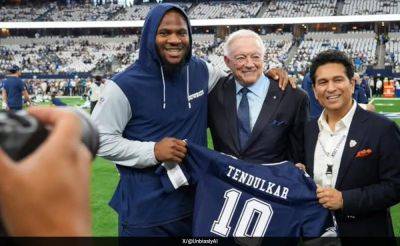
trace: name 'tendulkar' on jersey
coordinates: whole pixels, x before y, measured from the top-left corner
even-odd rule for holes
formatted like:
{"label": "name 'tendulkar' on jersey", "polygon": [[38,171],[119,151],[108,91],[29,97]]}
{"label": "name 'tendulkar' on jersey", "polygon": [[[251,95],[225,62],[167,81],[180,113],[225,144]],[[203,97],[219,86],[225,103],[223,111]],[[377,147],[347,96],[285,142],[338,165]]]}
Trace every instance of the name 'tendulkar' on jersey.
{"label": "name 'tendulkar' on jersey", "polygon": [[[238,168],[232,167],[234,166],[229,165],[228,168],[229,169],[226,175],[230,178],[238,182],[246,185],[255,189],[262,191],[280,198],[287,199],[288,191],[289,193],[289,188],[287,187],[282,187],[272,182],[269,182],[264,179],[260,178],[261,177],[254,176]],[[277,163],[275,164],[279,164],[281,163]]]}

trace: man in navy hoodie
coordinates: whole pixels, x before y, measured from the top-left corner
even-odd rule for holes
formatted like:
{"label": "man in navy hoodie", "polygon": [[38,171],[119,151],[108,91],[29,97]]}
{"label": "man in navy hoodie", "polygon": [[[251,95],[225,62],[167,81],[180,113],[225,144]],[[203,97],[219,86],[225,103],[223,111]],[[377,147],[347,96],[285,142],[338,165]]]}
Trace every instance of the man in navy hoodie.
{"label": "man in navy hoodie", "polygon": [[100,150],[97,154],[115,162],[120,174],[120,180],[110,204],[119,214],[119,236],[191,236],[191,226],[194,192],[191,188],[179,189],[171,193],[165,193],[155,170],[160,163],[180,163],[186,154],[186,144],[182,139],[201,145],[206,146],[207,110],[207,93],[224,73],[215,69],[209,64],[193,56],[191,30],[188,18],[182,9],[172,4],[159,4],[150,11],[146,19],[142,32],[139,56],[138,60],[122,72],[116,75],[106,84],[101,97],[93,112],[92,117],[99,129],[100,135]]}

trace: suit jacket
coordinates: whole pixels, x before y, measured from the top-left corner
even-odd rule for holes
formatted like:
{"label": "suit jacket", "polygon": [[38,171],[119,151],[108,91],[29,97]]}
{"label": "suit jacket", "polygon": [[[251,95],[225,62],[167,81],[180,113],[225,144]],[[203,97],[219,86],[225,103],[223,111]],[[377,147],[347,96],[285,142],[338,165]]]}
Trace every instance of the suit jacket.
{"label": "suit jacket", "polygon": [[[380,115],[364,110],[357,106],[347,137],[339,169],[335,188],[343,193],[343,209],[335,212],[337,218],[340,236],[393,236],[393,230],[390,216],[389,208],[400,201],[400,131],[395,123]],[[314,155],[319,129],[316,119],[306,124],[305,131],[305,148],[307,172],[313,177]]]}
{"label": "suit jacket", "polygon": [[225,78],[220,79],[209,95],[208,100],[208,120],[213,140],[215,150],[235,156],[246,161],[257,163],[274,162],[279,162],[285,160],[289,160],[300,162],[304,159],[304,149],[303,145],[304,135],[304,125],[308,118],[309,106],[308,98],[304,91],[300,90],[295,90],[289,87],[284,91],[280,90],[276,81],[271,80],[266,97],[259,115],[254,126],[250,137],[244,149],[240,148],[238,133],[236,98],[236,87],[234,77],[230,75]]}

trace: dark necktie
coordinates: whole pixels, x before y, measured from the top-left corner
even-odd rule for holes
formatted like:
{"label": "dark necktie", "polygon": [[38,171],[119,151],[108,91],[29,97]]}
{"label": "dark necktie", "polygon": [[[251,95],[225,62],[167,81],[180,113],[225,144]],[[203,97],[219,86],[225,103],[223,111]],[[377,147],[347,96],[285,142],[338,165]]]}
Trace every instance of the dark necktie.
{"label": "dark necktie", "polygon": [[243,87],[240,91],[242,95],[242,96],[238,109],[237,113],[238,119],[238,124],[239,140],[241,148],[241,150],[243,150],[250,136],[251,132],[250,126],[249,105],[247,94],[249,92],[249,88]]}

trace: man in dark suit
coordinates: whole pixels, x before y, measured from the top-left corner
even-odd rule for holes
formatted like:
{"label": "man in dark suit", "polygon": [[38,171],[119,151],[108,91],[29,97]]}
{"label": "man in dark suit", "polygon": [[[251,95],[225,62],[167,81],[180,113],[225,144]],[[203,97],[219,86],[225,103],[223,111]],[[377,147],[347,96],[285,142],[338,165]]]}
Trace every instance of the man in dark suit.
{"label": "man in dark suit", "polygon": [[255,32],[248,30],[239,30],[228,37],[224,52],[224,59],[232,74],[219,80],[208,96],[208,119],[214,145],[214,149],[237,157],[250,162],[260,163],[265,162],[279,162],[285,160],[291,160],[295,162],[302,162],[304,157],[303,141],[304,137],[303,133],[304,125],[307,120],[309,103],[307,96],[302,90],[296,90],[289,87],[283,92],[275,81],[270,81],[263,73],[265,48],[261,39]]}
{"label": "man in dark suit", "polygon": [[321,53],[313,60],[310,71],[315,95],[324,109],[320,117],[306,124],[305,131],[305,141],[306,169],[320,187],[316,190],[319,201],[323,206],[333,211],[336,216],[340,236],[393,236],[393,231],[389,208],[400,201],[400,131],[396,124],[384,117],[372,112],[366,111],[359,107],[352,97],[355,83],[354,77],[354,67],[350,59],[342,51],[330,50]]}

